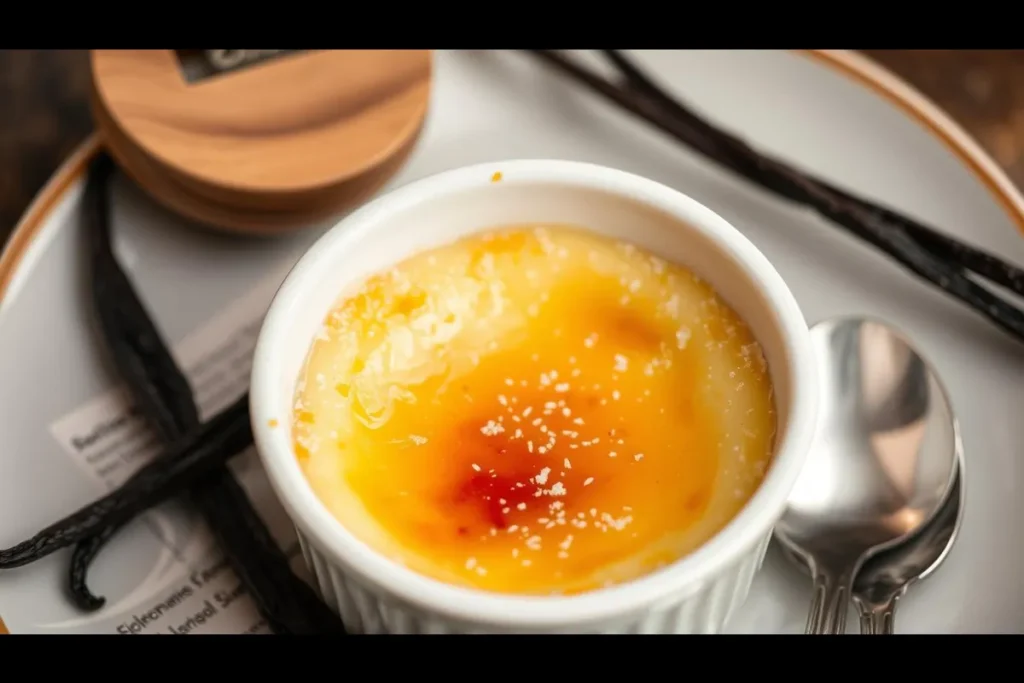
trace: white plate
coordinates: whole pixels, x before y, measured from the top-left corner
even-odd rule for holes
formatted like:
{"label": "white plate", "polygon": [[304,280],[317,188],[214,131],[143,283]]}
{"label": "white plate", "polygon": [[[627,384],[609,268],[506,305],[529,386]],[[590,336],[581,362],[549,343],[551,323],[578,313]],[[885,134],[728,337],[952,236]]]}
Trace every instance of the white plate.
{"label": "white plate", "polygon": [[[431,115],[420,145],[391,186],[463,164],[517,157],[557,157],[601,163],[654,178],[694,196],[731,221],[765,252],[794,290],[810,322],[835,314],[872,314],[891,320],[913,335],[944,376],[962,424],[967,460],[967,510],[962,533],[943,568],[908,594],[897,616],[898,632],[1024,632],[1024,537],[1017,529],[1024,516],[1024,426],[1019,401],[1024,371],[1024,346],[1011,341],[973,313],[911,278],[884,258],[820,220],[737,180],[523,55],[440,52]],[[1024,202],[994,164],[945,116],[889,74],[853,54],[713,51],[640,53],[639,59],[668,85],[717,121],[771,152],[1019,263],[1024,261]],[[97,146],[91,141],[67,162],[33,204],[0,258],[0,429],[6,440],[0,459],[0,546],[9,546],[98,496],[146,455],[136,423],[120,418],[123,405],[94,337],[84,279],[81,207],[83,170]],[[176,352],[193,376],[206,411],[216,410],[244,388],[255,327],[283,273],[323,226],[288,239],[248,241],[200,231],[157,207],[122,177],[117,179],[115,221],[121,255]],[[217,555],[201,522],[173,503],[132,524],[93,565],[93,587],[110,599],[107,607],[91,616],[78,613],[63,596],[67,552],[0,576],[0,612],[12,632],[236,632],[261,629],[247,598],[228,600],[238,581],[227,571],[203,573]],[[771,552],[746,604],[728,628],[735,632],[801,632],[808,604],[808,583]],[[259,470],[250,466],[240,475],[284,545],[295,540]],[[130,464],[118,460],[121,453],[138,456]]]}

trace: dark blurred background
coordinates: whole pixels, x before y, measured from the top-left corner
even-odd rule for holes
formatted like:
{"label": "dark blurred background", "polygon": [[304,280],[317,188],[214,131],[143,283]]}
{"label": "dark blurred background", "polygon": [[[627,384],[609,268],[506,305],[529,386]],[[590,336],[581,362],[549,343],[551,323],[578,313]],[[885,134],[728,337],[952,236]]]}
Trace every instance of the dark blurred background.
{"label": "dark blurred background", "polygon": [[[28,203],[62,161],[91,131],[87,92],[88,66],[85,50],[0,50],[0,149],[0,157],[8,171],[0,175],[0,242],[4,241]],[[1024,50],[868,50],[863,53],[900,75],[947,111],[990,152],[1021,188],[1024,183]]]}

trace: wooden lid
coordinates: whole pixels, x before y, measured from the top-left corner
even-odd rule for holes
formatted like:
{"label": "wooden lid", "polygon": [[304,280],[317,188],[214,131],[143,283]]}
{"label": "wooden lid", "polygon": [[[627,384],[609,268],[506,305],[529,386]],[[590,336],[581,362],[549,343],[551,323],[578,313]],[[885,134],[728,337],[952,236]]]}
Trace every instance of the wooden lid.
{"label": "wooden lid", "polygon": [[92,52],[94,114],[99,128],[115,157],[145,190],[171,208],[219,227],[268,232],[341,210],[366,197],[368,187],[376,188],[396,171],[412,149],[425,120],[431,87],[432,56],[429,50],[265,51],[98,50]]}
{"label": "wooden lid", "polygon": [[257,193],[300,192],[340,183],[378,166],[416,135],[428,108],[431,77],[431,52],[426,50],[327,50],[278,55],[245,68],[232,69],[190,82],[185,74],[185,51],[159,50],[98,50],[91,52],[95,88],[111,118],[129,140],[162,163],[203,184]]}
{"label": "wooden lid", "polygon": [[230,205],[211,197],[200,196],[173,176],[169,176],[149,158],[123,140],[118,129],[110,123],[101,106],[94,103],[94,120],[109,152],[121,168],[138,185],[146,190],[150,197],[169,210],[199,223],[227,231],[260,235],[271,235],[324,219],[369,198],[376,191],[402,166],[412,148],[411,144],[373,171],[362,175],[345,185],[344,194],[334,191],[327,201],[323,197],[311,196],[298,208],[255,207],[251,210]]}

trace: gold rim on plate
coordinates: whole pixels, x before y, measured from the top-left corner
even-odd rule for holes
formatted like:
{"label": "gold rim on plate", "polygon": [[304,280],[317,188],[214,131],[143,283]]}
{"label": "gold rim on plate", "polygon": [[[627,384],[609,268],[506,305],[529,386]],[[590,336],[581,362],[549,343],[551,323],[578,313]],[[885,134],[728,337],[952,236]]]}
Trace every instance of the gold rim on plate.
{"label": "gold rim on plate", "polygon": [[[794,52],[812,59],[871,90],[899,108],[935,137],[961,160],[974,176],[987,188],[1019,230],[1024,234],[1024,198],[1002,169],[973,139],[969,134],[936,105],[897,75],[866,57],[848,50],[800,50]],[[78,147],[37,194],[6,242],[0,255],[0,300],[1,302],[19,265],[53,209],[68,189],[78,182],[102,146],[99,137],[95,133]],[[0,617],[0,635],[10,633]]]}

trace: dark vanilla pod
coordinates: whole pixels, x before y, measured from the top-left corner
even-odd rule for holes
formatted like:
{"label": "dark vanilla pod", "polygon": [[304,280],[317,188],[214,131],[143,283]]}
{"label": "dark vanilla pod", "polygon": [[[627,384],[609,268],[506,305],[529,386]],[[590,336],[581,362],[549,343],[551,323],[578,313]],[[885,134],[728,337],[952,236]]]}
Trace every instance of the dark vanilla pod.
{"label": "dark vanilla pod", "polygon": [[[87,202],[90,219],[93,300],[101,331],[113,361],[143,415],[165,440],[176,441],[199,424],[198,411],[187,381],[139,299],[113,252],[109,205],[109,179],[113,169],[110,158],[101,154],[90,171]],[[310,586],[293,574],[288,561],[223,460],[208,468],[188,491],[262,615],[274,632],[296,634],[345,633],[340,619],[318,598]],[[90,606],[103,603],[88,590],[85,580],[89,561],[117,530],[112,524],[78,545],[71,566],[71,589],[79,604]],[[235,406],[248,422],[247,395]]]}
{"label": "dark vanilla pod", "polygon": [[[191,387],[162,343],[160,335],[118,261],[112,247],[109,194],[105,189],[113,167],[110,157],[101,153],[94,161],[87,179],[85,220],[87,236],[93,307],[118,367],[129,366],[131,374],[140,378],[132,393],[140,409],[163,442],[176,442],[185,432],[199,425],[199,416],[193,401]],[[86,584],[88,567],[104,546],[116,533],[119,527],[111,524],[96,535],[77,543],[72,555],[70,574],[70,595],[78,607],[87,611],[99,609],[106,600],[91,593]]]}
{"label": "dark vanilla pod", "polygon": [[781,161],[760,153],[737,137],[712,125],[654,83],[652,79],[618,51],[604,50],[604,54],[620,73],[622,83],[614,83],[555,51],[533,49],[532,54],[619,106],[658,128],[682,143],[770,192],[812,209],[853,235],[873,245],[912,273],[965,304],[1020,341],[1024,341],[1024,312],[974,280],[984,278],[1019,295],[1024,295],[1024,270],[993,255],[960,242],[914,220],[834,187]]}
{"label": "dark vanilla pod", "polygon": [[249,448],[253,442],[247,394],[205,424],[200,424],[189,386],[113,253],[109,220],[109,178],[113,169],[109,157],[101,154],[90,170],[86,199],[92,271],[93,300],[101,330],[112,358],[141,412],[164,439],[172,443],[163,454],[144,466],[116,490],[14,546],[0,551],[0,570],[24,566],[71,545],[76,545],[70,566],[70,587],[77,606],[96,610],[105,601],[88,590],[86,579],[90,562],[119,529],[145,511],[187,490],[212,530],[259,611],[274,633],[303,634],[345,634],[341,620],[321,601],[310,586],[297,577],[238,482],[226,467],[227,460]]}
{"label": "dark vanilla pod", "polygon": [[0,570],[24,566],[47,556],[56,551],[92,537],[108,528],[120,526],[161,502],[181,493],[203,476],[253,444],[246,395],[219,414],[190,433],[133,475],[117,489],[41,531],[31,538],[10,548],[0,549]]}

